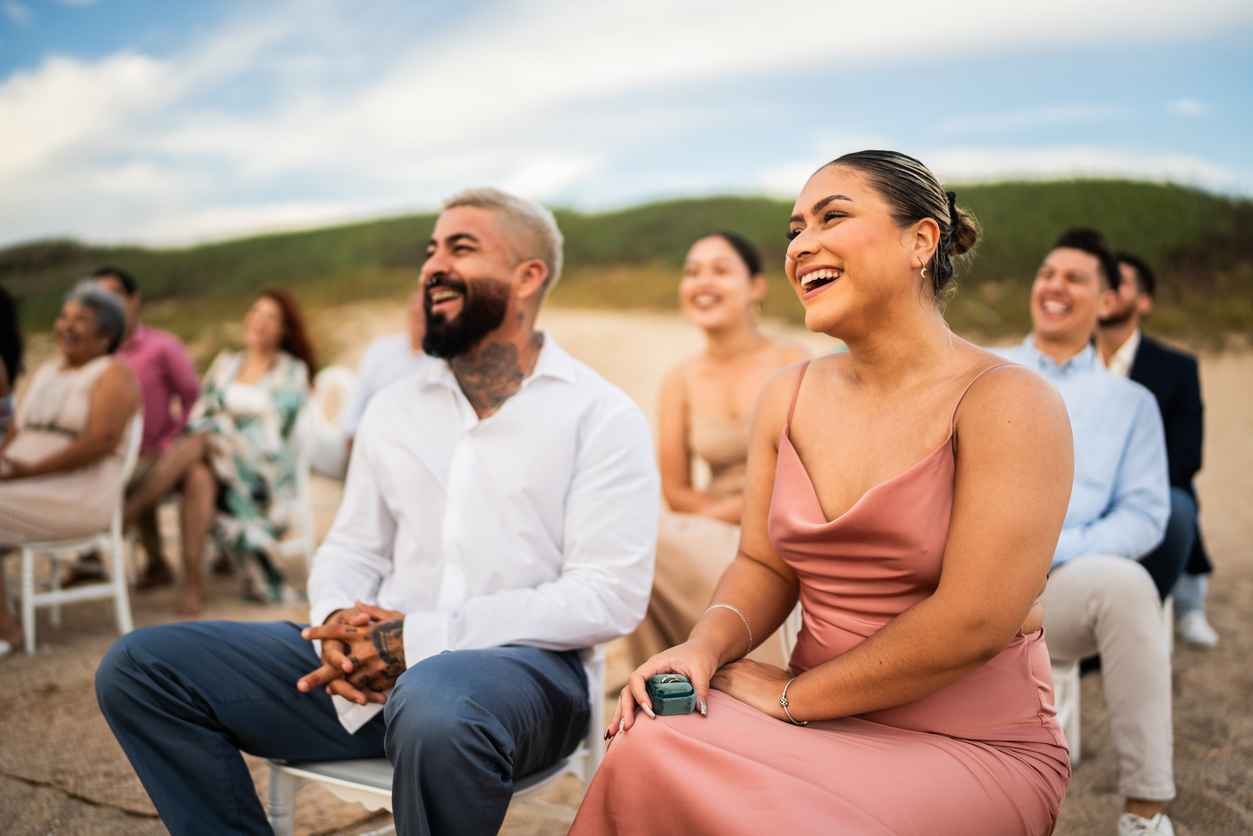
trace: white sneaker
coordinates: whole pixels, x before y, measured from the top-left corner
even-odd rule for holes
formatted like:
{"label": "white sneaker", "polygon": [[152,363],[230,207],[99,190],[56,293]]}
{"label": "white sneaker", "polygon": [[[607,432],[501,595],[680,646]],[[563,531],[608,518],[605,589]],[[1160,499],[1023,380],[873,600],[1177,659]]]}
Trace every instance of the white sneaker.
{"label": "white sneaker", "polygon": [[1194,610],[1186,613],[1177,619],[1177,627],[1180,638],[1189,644],[1204,648],[1212,648],[1216,646],[1219,640],[1219,636],[1207,620],[1204,611]]}
{"label": "white sneaker", "polygon": [[1119,819],[1118,836],[1174,836],[1174,830],[1170,818],[1163,813],[1159,813],[1150,819],[1146,819],[1130,813],[1123,813]]}

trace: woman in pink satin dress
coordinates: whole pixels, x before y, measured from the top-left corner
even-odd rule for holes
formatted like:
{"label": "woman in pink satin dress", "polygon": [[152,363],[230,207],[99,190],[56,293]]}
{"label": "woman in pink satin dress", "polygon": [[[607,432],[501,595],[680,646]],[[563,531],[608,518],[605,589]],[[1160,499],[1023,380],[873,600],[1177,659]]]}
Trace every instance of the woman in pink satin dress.
{"label": "woman in pink satin dress", "polygon": [[[1073,453],[1065,407],[1043,380],[954,336],[943,319],[941,302],[953,275],[953,259],[972,248],[978,229],[922,163],[894,151],[865,151],[843,156],[815,172],[795,203],[785,270],[804,307],[807,327],[842,339],[850,350],[783,371],[766,387],[754,418],[740,552],[687,641],[653,657],[632,674],[607,733],[612,743],[572,827],[571,834],[869,834],[993,836],[1051,833],[1070,774],[1066,743],[1056,722],[1038,598],[1060,530],[1071,486]],[[643,685],[649,675],[678,671],[693,680],[701,711],[678,717],[654,717]],[[741,658],[783,622],[799,598],[804,620],[788,671]]]}

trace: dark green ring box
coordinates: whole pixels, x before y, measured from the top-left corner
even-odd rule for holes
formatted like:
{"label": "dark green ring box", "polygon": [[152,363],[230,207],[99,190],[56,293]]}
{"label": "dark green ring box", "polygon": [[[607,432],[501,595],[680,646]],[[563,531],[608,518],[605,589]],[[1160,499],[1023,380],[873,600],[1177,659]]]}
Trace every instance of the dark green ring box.
{"label": "dark green ring box", "polygon": [[679,715],[692,713],[696,708],[696,698],[694,689],[688,677],[675,673],[653,675],[646,681],[646,690],[655,715]]}

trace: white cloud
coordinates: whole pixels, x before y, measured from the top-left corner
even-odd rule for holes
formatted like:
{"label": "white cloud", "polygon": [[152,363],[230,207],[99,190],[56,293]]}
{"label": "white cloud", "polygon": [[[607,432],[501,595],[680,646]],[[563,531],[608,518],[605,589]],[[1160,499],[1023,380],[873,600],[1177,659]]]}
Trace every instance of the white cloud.
{"label": "white cloud", "polygon": [[[1075,177],[1114,177],[1187,184],[1220,191],[1253,191],[1253,172],[1240,172],[1191,154],[1146,152],[1136,149],[1094,145],[1066,145],[1031,147],[984,145],[942,145],[917,150],[916,154],[944,183],[989,182],[1008,180],[1046,180]],[[802,162],[784,163],[768,167],[758,175],[757,184],[767,193],[782,197],[794,197],[817,166],[813,159]],[[837,147],[851,149],[869,146],[841,142]],[[898,143],[888,142],[881,145],[892,148]]]}
{"label": "white cloud", "polygon": [[98,0],[57,0],[58,4],[66,7],[77,8],[83,8],[93,6]]}
{"label": "white cloud", "polygon": [[139,111],[156,109],[169,100],[168,71],[160,62],[138,54],[123,52],[95,63],[86,63],[63,57],[52,57],[36,70],[13,75],[0,86],[0,136],[5,136],[5,152],[0,157],[0,181],[36,170],[73,146],[94,142],[107,145],[110,132]]}
{"label": "white cloud", "polygon": [[1248,172],[1236,171],[1191,154],[1152,152],[1108,146],[1067,145],[1032,148],[985,146],[940,147],[926,153],[924,158],[940,179],[948,181],[982,181],[1012,179],[1055,179],[1059,177],[1121,177],[1189,184],[1222,191],[1249,190],[1253,184]]}
{"label": "white cloud", "polygon": [[1000,112],[969,114],[951,117],[938,124],[936,130],[941,134],[959,135],[1017,132],[1031,129],[1084,124],[1097,124],[1112,121],[1127,115],[1127,107],[1108,104],[1069,104],[1017,109]]}
{"label": "white cloud", "polygon": [[1206,103],[1198,99],[1185,97],[1169,101],[1166,108],[1174,115],[1187,118],[1196,118],[1204,116],[1209,112],[1210,108]]}
{"label": "white cloud", "polygon": [[[951,4],[937,16],[933,2],[913,0],[892,6],[799,3],[689,3],[476,5],[462,21],[440,19],[437,33],[391,48],[372,47],[394,33],[370,30],[387,16],[359,14],[343,6],[252,8],[181,53],[157,57],[130,50],[90,61],[61,56],[0,81],[0,236],[7,240],[62,231],[94,239],[183,240],[238,232],[243,224],[302,224],[401,207],[432,206],[446,193],[469,184],[497,183],[548,201],[574,195],[588,203],[680,189],[701,192],[765,188],[791,194],[831,148],[891,145],[881,137],[845,137],[795,166],[785,157],[754,181],[750,171],[661,172],[647,183],[612,181],[619,164],[644,140],[655,146],[727,117],[703,103],[670,95],[679,88],[826,67],[837,87],[843,70],[881,66],[890,61],[992,53],[1023,45],[1147,41],[1205,36],[1253,19],[1248,3],[1225,0],[1191,8],[1117,0],[1091,8],[1078,0],[1058,0],[1046,15],[990,0]],[[1097,104],[1038,107],[950,119],[933,129],[938,135],[971,139],[999,131],[1117,119],[1116,107]],[[1091,148],[1028,152],[966,145],[939,146],[954,170],[972,169],[978,153],[991,150],[990,170],[1044,171],[1050,163],[1068,170],[1092,162]],[[1211,183],[1233,175],[1199,161],[1168,155],[1171,167]],[[1101,165],[1162,162],[1097,148]],[[613,110],[612,102],[648,100],[647,110]],[[900,26],[915,17],[927,25]]]}
{"label": "white cloud", "polygon": [[5,0],[3,7],[5,15],[13,24],[23,26],[30,22],[31,17],[31,13],[28,7],[18,0]]}

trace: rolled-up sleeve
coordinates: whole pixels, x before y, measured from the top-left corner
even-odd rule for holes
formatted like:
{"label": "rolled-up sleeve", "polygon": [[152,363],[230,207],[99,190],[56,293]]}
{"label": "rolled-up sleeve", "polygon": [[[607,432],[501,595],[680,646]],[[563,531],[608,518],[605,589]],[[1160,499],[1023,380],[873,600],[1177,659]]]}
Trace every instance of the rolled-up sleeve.
{"label": "rolled-up sleeve", "polygon": [[582,426],[573,476],[569,482],[563,531],[563,557],[560,575],[554,581],[533,587],[504,590],[469,598],[455,609],[414,612],[406,615],[404,639],[407,664],[412,665],[444,650],[474,649],[516,643],[558,651],[588,647],[630,633],[643,618],[651,589],[660,503],[660,488],[647,421],[634,405],[622,405]]}

